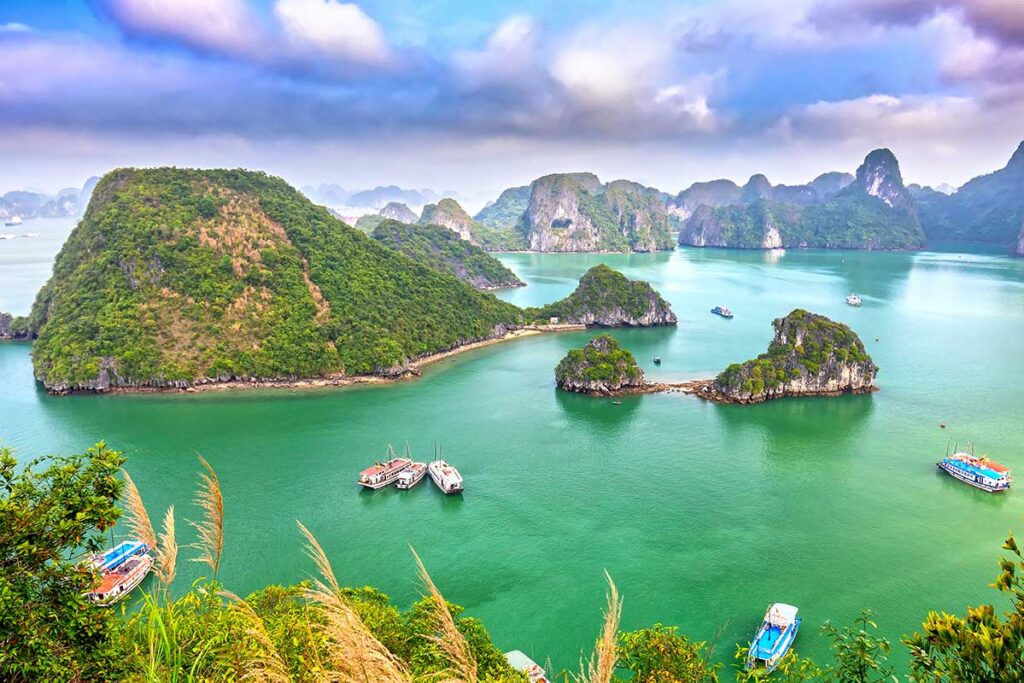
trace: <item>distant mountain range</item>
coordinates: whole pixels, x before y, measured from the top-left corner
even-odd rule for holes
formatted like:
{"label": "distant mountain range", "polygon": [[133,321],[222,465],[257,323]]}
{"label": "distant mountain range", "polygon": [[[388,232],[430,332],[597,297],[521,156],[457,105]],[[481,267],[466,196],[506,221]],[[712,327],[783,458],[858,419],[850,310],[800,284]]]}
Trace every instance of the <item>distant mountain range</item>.
{"label": "distant mountain range", "polygon": [[0,196],[0,218],[18,216],[22,218],[51,217],[74,217],[84,214],[93,190],[100,178],[92,176],[84,183],[82,188],[66,188],[53,195],[30,191],[10,191]]}
{"label": "distant mountain range", "polygon": [[440,194],[430,189],[405,189],[395,185],[381,186],[364,190],[348,190],[336,184],[322,184],[317,187],[303,186],[300,190],[313,202],[331,207],[346,207],[366,209],[380,209],[391,203],[400,203],[408,206],[421,207],[429,203],[436,202],[444,196],[458,196],[454,191],[447,191]]}

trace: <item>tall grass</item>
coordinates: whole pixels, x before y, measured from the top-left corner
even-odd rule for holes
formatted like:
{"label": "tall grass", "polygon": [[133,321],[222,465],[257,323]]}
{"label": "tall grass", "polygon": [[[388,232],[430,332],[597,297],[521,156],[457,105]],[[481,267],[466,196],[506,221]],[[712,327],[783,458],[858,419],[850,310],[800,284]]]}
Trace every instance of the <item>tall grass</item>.
{"label": "tall grass", "polygon": [[478,664],[465,637],[458,629],[445,600],[430,576],[416,550],[409,546],[418,567],[418,573],[429,600],[430,618],[432,632],[423,635],[437,644],[448,666],[447,674],[462,683],[478,683]]}
{"label": "tall grass", "polygon": [[176,565],[178,550],[175,534],[174,506],[172,504],[166,512],[163,522],[163,526],[158,542],[154,566],[156,577],[165,588],[172,583],[176,574]]}
{"label": "tall grass", "polygon": [[189,522],[198,532],[198,541],[190,545],[201,553],[191,561],[206,563],[211,569],[216,580],[223,550],[224,538],[224,503],[218,477],[211,466],[203,457],[198,457],[206,472],[201,473],[202,484],[195,498],[195,504],[204,511],[204,519],[199,522]]}
{"label": "tall grass", "polygon": [[610,683],[616,667],[617,653],[618,628],[621,616],[622,603],[615,584],[606,570],[605,575],[609,586],[606,598],[607,603],[601,632],[598,637],[593,653],[584,668],[582,660],[580,674],[574,677],[577,683]]}
{"label": "tall grass", "polygon": [[270,636],[262,619],[245,600],[228,591],[220,591],[219,595],[230,600],[232,610],[241,617],[245,626],[245,634],[257,644],[257,651],[247,656],[243,661],[242,680],[255,680],[270,683],[290,683],[291,677],[287,666]]}
{"label": "tall grass", "polygon": [[296,522],[306,541],[306,554],[314,563],[319,573],[305,593],[305,597],[321,607],[325,620],[322,627],[327,638],[327,659],[324,676],[325,680],[357,683],[409,683],[411,677],[404,663],[387,649],[369,630],[344,595],[326,555],[315,537],[301,522]]}
{"label": "tall grass", "polygon": [[136,485],[127,471],[122,469],[125,484],[123,495],[123,501],[127,512],[126,521],[131,534],[148,545],[151,549],[157,547],[157,538],[148,514]]}

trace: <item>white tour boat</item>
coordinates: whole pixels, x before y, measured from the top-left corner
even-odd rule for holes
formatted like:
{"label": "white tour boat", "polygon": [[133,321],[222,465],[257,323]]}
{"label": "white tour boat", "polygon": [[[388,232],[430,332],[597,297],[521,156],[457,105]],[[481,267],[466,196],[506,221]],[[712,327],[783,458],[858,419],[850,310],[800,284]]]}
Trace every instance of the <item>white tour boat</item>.
{"label": "white tour boat", "polygon": [[851,294],[846,297],[845,301],[848,305],[858,307],[862,306],[862,301],[860,297],[856,294]]}
{"label": "white tour boat", "polygon": [[377,490],[396,482],[400,473],[413,463],[409,457],[397,457],[393,448],[389,443],[388,450],[389,459],[384,462],[376,462],[373,466],[361,471],[358,483],[368,489]]}
{"label": "white tour boat", "polygon": [[5,226],[17,226],[22,224],[23,221],[20,215],[15,215],[6,219]]}
{"label": "white tour boat", "polygon": [[433,481],[445,494],[452,495],[460,493],[464,490],[462,477],[458,470],[444,460],[439,459],[429,463],[428,470]]}
{"label": "white tour boat", "polygon": [[424,477],[427,471],[427,464],[422,462],[412,462],[409,466],[402,470],[398,475],[396,482],[396,488],[405,490],[410,489],[417,485]]}
{"label": "white tour boat", "polygon": [[0,240],[12,240],[16,238],[16,235],[8,233],[0,233]]}
{"label": "white tour boat", "polygon": [[549,683],[545,670],[541,667],[527,655],[521,651],[517,650],[513,650],[504,654],[509,665],[513,668],[526,674],[530,683]]}
{"label": "white tour boat", "polygon": [[125,541],[105,552],[91,558],[91,562],[100,572],[100,582],[95,588],[85,593],[85,597],[99,606],[110,606],[124,598],[141,583],[152,569],[154,558],[149,553],[149,546],[141,541]]}

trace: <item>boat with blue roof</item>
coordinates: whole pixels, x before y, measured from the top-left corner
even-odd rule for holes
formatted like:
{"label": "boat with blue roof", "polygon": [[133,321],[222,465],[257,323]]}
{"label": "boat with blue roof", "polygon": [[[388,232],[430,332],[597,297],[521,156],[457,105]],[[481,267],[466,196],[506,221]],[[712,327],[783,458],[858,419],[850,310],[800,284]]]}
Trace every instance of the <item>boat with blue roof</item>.
{"label": "boat with blue roof", "polygon": [[992,493],[1008,490],[1012,483],[1011,469],[986,457],[976,457],[973,453],[959,452],[954,446],[954,452],[946,455],[944,459],[937,463],[937,467],[957,479],[976,488]]}
{"label": "boat with blue roof", "polygon": [[734,317],[734,315],[730,309],[726,307],[722,306],[717,306],[711,309],[711,313],[727,319],[730,319]]}
{"label": "boat with blue roof", "polygon": [[746,669],[752,669],[759,665],[763,665],[768,673],[772,673],[790,649],[795,639],[802,620],[797,616],[798,607],[783,603],[776,603],[768,607],[762,623],[750,645],[746,665]]}
{"label": "boat with blue roof", "polygon": [[100,581],[92,590],[85,593],[85,597],[99,606],[109,606],[123,599],[142,582],[152,569],[154,559],[150,553],[150,547],[145,542],[138,540],[124,541],[104,552],[90,558],[90,562],[100,575]]}

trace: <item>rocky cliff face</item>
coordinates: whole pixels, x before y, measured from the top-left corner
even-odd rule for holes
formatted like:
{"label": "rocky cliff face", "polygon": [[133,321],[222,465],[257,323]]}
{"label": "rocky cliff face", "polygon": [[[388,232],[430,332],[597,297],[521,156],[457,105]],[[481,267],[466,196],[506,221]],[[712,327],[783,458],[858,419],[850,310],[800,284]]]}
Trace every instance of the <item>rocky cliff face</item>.
{"label": "rocky cliff face", "polygon": [[498,229],[514,229],[518,224],[529,204],[531,189],[529,185],[505,189],[500,195],[497,200],[483,208],[474,218],[479,222],[490,227]]}
{"label": "rocky cliff face", "polygon": [[600,327],[618,327],[627,326],[640,327],[676,325],[677,319],[670,306],[647,282],[629,280],[623,275],[603,264],[589,269],[580,280],[578,287],[569,297],[544,307],[526,309],[527,318],[546,322],[551,318],[558,318],[558,322]]}
{"label": "rocky cliff face", "polygon": [[559,388],[568,391],[593,394],[614,394],[633,388],[640,388],[645,386],[644,374],[630,351],[621,348],[615,339],[607,335],[602,335],[594,338],[581,349],[571,350],[559,363],[555,370],[556,383]]}
{"label": "rocky cliff face", "polygon": [[715,379],[713,387],[720,398],[737,403],[754,403],[776,398],[813,395],[836,395],[844,393],[862,393],[874,390],[878,369],[871,359],[858,336],[847,326],[798,308],[785,317],[774,320],[775,335],[766,353],[753,360],[730,366]]}
{"label": "rocky cliff face", "polygon": [[409,224],[413,224],[418,221],[418,217],[406,204],[398,202],[389,202],[380,210],[379,214],[381,217]]}
{"label": "rocky cliff face", "polygon": [[428,204],[424,207],[418,222],[422,224],[440,225],[449,229],[458,234],[462,239],[475,243],[473,232],[475,222],[462,208],[455,199],[446,198],[441,200],[436,204]]}
{"label": "rocky cliff face", "polygon": [[537,179],[531,186],[530,201],[520,223],[520,230],[526,236],[530,250],[549,252],[652,251],[672,248],[667,214],[664,203],[657,191],[628,181],[615,181],[604,187],[593,173],[555,174]]}
{"label": "rocky cliff face", "polygon": [[868,154],[863,163],[857,170],[855,182],[860,186],[867,195],[879,198],[890,207],[905,211],[913,211],[914,203],[910,193],[904,185],[897,160],[891,151],[883,148],[874,150]]}

